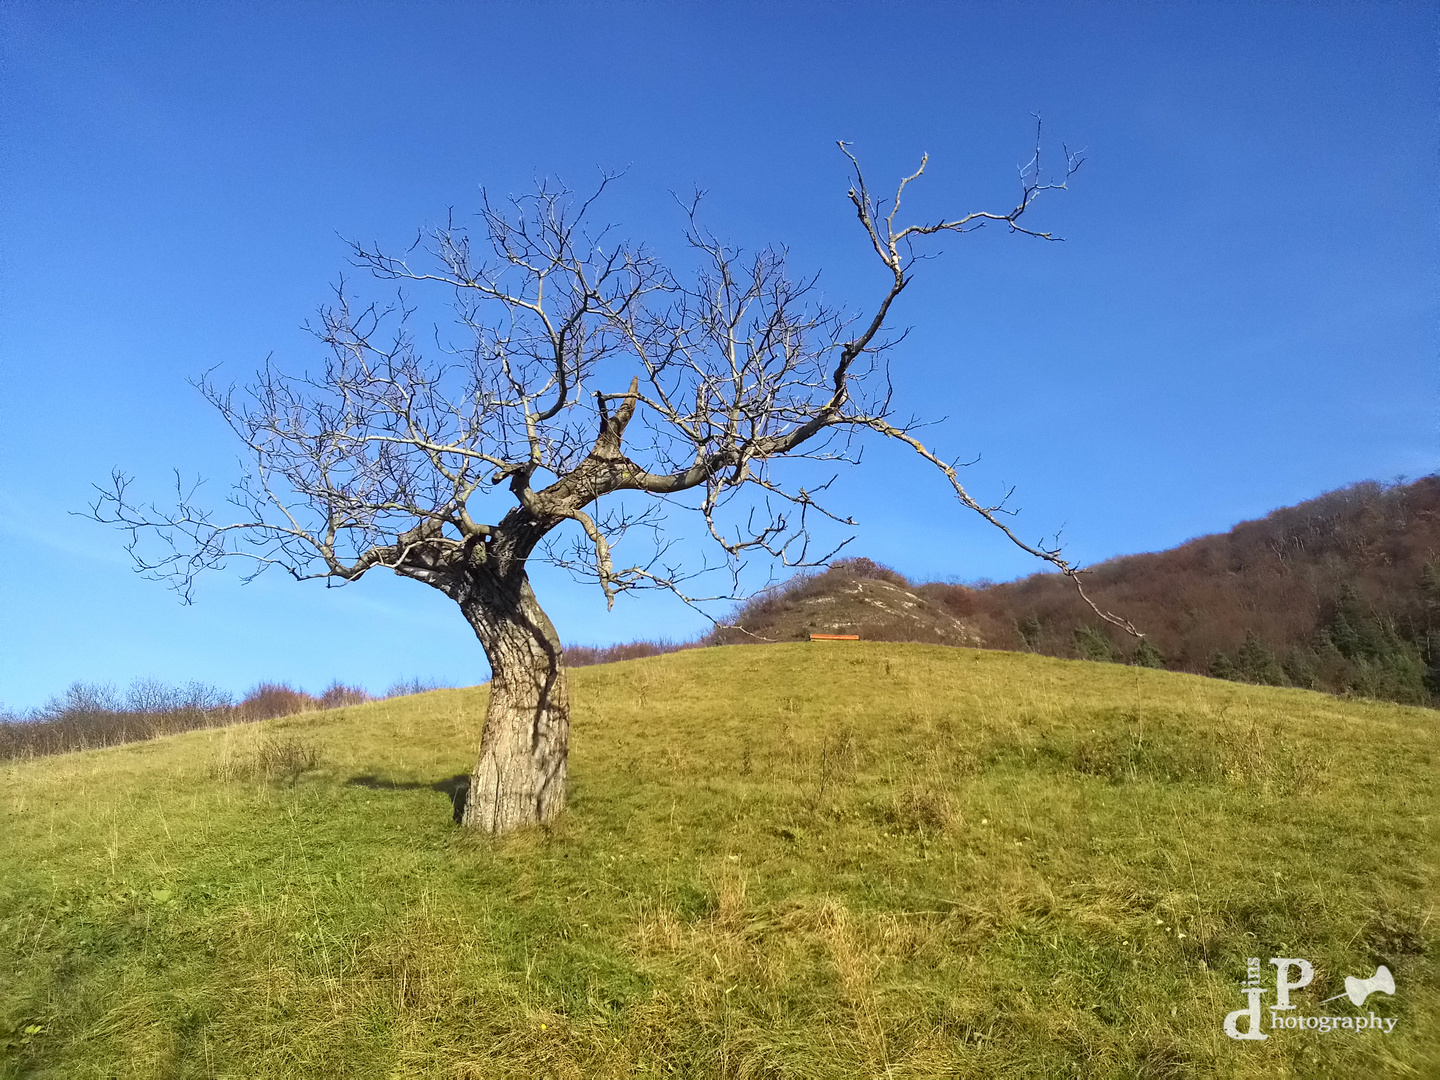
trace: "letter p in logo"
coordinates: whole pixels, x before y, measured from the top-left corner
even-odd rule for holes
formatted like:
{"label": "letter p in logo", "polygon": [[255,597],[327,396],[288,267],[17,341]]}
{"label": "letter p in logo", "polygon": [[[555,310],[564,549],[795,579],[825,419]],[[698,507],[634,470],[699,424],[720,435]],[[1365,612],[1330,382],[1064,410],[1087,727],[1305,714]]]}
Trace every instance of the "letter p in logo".
{"label": "letter p in logo", "polygon": [[[1314,972],[1312,964],[1307,960],[1296,958],[1271,958],[1270,963],[1277,968],[1276,981],[1276,1004],[1271,1008],[1284,1011],[1296,1007],[1289,1002],[1289,994],[1291,990],[1299,989],[1309,985],[1313,978]],[[1298,968],[1298,977],[1292,981],[1289,977],[1291,968]]]}

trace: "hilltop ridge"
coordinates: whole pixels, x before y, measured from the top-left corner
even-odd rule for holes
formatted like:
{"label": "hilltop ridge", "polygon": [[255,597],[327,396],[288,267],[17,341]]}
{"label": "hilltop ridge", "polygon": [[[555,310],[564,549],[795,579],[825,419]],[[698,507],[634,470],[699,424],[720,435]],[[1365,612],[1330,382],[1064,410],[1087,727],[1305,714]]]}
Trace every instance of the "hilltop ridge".
{"label": "hilltop ridge", "polygon": [[[900,573],[866,558],[849,558],[768,589],[737,609],[726,626],[701,639],[701,645],[802,640],[810,633],[854,633],[867,640],[905,641],[1033,652],[1058,657],[1134,663],[1261,684],[1298,687],[1429,706],[1440,703],[1440,474],[1405,484],[1358,483],[1164,551],[1117,557],[1087,571],[1087,590],[1100,607],[1123,615],[1146,634],[1146,646],[1097,618],[1062,575],[1042,572],[1008,583],[911,583]],[[578,664],[622,658],[681,647],[638,643],[604,650],[573,650]]]}
{"label": "hilltop ridge", "polygon": [[986,643],[972,621],[956,616],[942,604],[915,591],[901,575],[866,558],[837,561],[823,573],[803,576],[757,596],[742,608],[734,628],[718,628],[707,640],[706,644],[728,644],[748,641],[775,642],[804,640],[812,633],[852,633],[871,641],[899,641],[977,647]]}

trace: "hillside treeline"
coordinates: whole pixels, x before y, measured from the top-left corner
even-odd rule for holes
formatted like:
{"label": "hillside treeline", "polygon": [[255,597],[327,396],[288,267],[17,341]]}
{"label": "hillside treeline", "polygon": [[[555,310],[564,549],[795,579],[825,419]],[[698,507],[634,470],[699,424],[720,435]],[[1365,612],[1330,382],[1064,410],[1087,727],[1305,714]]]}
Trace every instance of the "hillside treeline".
{"label": "hillside treeline", "polygon": [[1147,634],[1143,645],[1095,617],[1065,578],[1040,573],[1016,582],[976,587],[928,584],[914,591],[975,625],[989,647],[1032,651],[1057,656],[1139,663],[1255,683],[1300,687],[1422,705],[1440,705],[1440,474],[1406,484],[1360,483],[1160,553],[1121,557],[1093,567],[1085,587],[1101,608],[1120,613]]}
{"label": "hillside treeline", "polygon": [[[846,559],[763,592],[737,609],[722,627],[696,642],[641,641],[601,647],[567,646],[566,659],[572,667],[631,659],[700,646],[775,640],[804,640],[817,599],[852,632],[871,640],[964,643],[922,608],[943,610],[989,648],[1029,651],[1060,657],[1140,664],[1260,684],[1291,686],[1434,707],[1440,706],[1440,474],[1406,484],[1360,483],[1166,551],[1121,557],[1091,568],[1085,586],[1100,607],[1123,615],[1147,635],[1140,642],[1094,616],[1067,579],[1047,573],[1003,584],[912,584],[896,571],[864,558]],[[109,687],[78,683],[42,708],[20,716],[0,711],[0,759],[111,745],[192,729],[354,704],[371,699],[362,689],[335,684],[317,697],[280,683],[262,683],[239,701],[203,683],[174,688],[142,680],[122,696]],[[920,606],[906,615],[882,610],[886,595],[855,588],[858,581],[900,588]],[[394,685],[384,698],[436,688],[420,681]]]}
{"label": "hillside treeline", "polygon": [[[260,683],[237,702],[227,692],[200,682],[174,686],[152,680],[137,680],[122,694],[109,685],[77,682],[39,708],[19,715],[0,709],[0,760],[96,748],[149,739],[194,729],[275,718],[313,710],[337,708],[373,700],[365,690],[336,682],[317,696],[279,682]],[[436,688],[435,684],[414,680],[393,685],[383,697],[403,696]]]}

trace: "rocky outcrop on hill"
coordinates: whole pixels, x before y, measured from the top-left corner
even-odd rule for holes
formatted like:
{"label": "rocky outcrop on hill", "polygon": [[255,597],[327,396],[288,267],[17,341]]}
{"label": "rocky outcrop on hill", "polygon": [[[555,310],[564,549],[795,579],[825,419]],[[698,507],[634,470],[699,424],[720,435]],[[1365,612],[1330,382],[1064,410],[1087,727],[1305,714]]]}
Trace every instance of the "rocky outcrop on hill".
{"label": "rocky outcrop on hill", "polygon": [[804,641],[811,633],[856,634],[863,640],[912,641],[983,648],[984,641],[972,622],[949,613],[944,606],[915,593],[902,576],[866,558],[840,561],[821,573],[803,576],[759,595],[736,613],[733,627],[716,630],[710,643],[727,644],[748,641]]}

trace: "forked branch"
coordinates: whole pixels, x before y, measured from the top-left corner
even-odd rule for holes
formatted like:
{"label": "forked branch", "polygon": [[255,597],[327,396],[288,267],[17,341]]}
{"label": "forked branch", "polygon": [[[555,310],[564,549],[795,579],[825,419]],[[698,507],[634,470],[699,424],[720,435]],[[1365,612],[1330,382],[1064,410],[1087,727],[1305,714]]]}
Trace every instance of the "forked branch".
{"label": "forked branch", "polygon": [[[1104,620],[1134,635],[1131,623],[1094,605],[1058,546],[1025,543],[998,515],[969,496],[955,471],[892,416],[890,359],[905,336],[891,327],[894,305],[909,284],[923,239],[942,233],[961,235],[991,224],[1051,242],[1059,237],[1030,225],[1029,213],[1043,193],[1064,189],[1084,159],[1065,150],[1063,176],[1044,174],[1038,120],[1034,154],[1019,170],[1021,192],[1014,207],[906,224],[900,210],[929,160],[900,180],[889,203],[874,199],[851,146],[839,143],[854,173],[848,199],[887,275],[873,307],[847,314],[821,301],[814,277],[792,279],[782,247],[746,253],[720,242],[700,224],[698,197],[684,205],[697,272],[683,279],[642,246],[619,242],[586,219],[612,175],[582,200],[557,183],[500,204],[485,198],[476,235],[450,217],[402,257],[353,243],[352,262],[388,284],[447,291],[457,330],[435,332],[435,356],[423,355],[408,327],[418,305],[403,294],[383,304],[356,301],[342,283],[312,329],[327,355],[316,371],[289,375],[268,362],[243,392],[201,379],[200,389],[248,450],[249,466],[230,496],[239,519],[226,523],[181,491],[172,512],[135,503],[118,472],[91,511],[95,518],[129,529],[137,568],[175,581],[186,598],[196,573],[235,558],[343,583],[384,567],[455,593],[469,573],[520,574],[534,552],[598,583],[609,605],[625,590],[661,587],[694,604],[704,600],[681,585],[692,577],[670,561],[663,509],[698,513],[724,560],[701,571],[726,570],[737,588],[747,558],[811,567],[834,556],[812,545],[811,522],[855,523],[820,502],[828,483],[809,482],[787,462],[858,462],[850,440],[867,433],[905,444],[945,474],[957,498],[1022,549],[1071,577],[1088,605]],[[649,555],[620,557],[617,545],[631,531],[650,538]],[[557,544],[551,534],[567,525],[573,543]],[[159,555],[141,550],[141,541],[159,541]]]}

